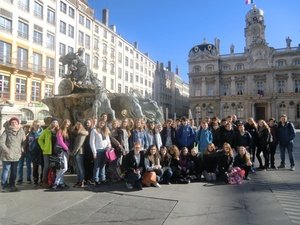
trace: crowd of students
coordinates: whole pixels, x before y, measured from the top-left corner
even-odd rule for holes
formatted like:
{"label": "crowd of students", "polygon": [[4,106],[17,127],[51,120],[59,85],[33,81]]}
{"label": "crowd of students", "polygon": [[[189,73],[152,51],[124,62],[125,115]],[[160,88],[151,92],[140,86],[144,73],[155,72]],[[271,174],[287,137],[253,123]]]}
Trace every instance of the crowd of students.
{"label": "crowd of students", "polygon": [[[254,119],[250,118],[245,122],[238,120],[235,115],[220,120],[216,117],[203,119],[197,128],[193,119],[182,118],[176,120],[168,119],[163,125],[152,121],[148,122],[142,119],[125,118],[121,120],[107,121],[107,114],[103,114],[99,120],[89,119],[83,122],[76,122],[73,126],[67,118],[60,123],[56,118],[52,118],[50,125],[44,129],[40,126],[39,121],[34,121],[31,127],[22,128],[17,117],[13,117],[8,121],[0,138],[0,152],[2,163],[2,174],[1,179],[2,191],[17,191],[15,180],[19,184],[23,184],[23,166],[25,161],[27,183],[32,183],[36,186],[41,186],[55,190],[68,188],[63,175],[74,166],[77,175],[75,187],[82,188],[88,185],[99,185],[103,183],[124,180],[128,189],[141,189],[145,186],[160,187],[161,184],[182,183],[205,180],[209,182],[214,182],[218,179],[227,182],[232,183],[235,178],[230,176],[237,173],[241,179],[250,180],[249,173],[258,170],[276,169],[275,160],[276,147],[279,143],[281,163],[277,168],[285,168],[285,151],[287,150],[290,162],[290,169],[294,172],[295,166],[293,152],[293,141],[295,137],[295,129],[292,123],[287,121],[287,115],[281,115],[278,125],[273,117],[269,121],[259,120],[257,124]],[[256,157],[258,161],[258,168],[254,167]]]}

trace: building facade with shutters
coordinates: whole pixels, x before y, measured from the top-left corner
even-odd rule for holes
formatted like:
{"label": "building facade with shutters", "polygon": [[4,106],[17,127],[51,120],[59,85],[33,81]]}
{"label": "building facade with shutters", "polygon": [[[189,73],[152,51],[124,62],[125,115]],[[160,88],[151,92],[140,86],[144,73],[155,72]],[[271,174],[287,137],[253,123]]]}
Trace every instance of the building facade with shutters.
{"label": "building facade with shutters", "polygon": [[245,49],[243,53],[235,53],[233,44],[230,48],[230,54],[224,55],[220,55],[220,41],[216,38],[213,44],[205,43],[195,46],[190,50],[188,58],[189,68],[190,96],[190,106],[194,114],[200,118],[216,116],[223,118],[229,115],[236,114],[239,119],[246,120],[250,117],[254,117],[256,120],[263,119],[267,120],[271,117],[279,118],[281,114],[287,114],[289,120],[294,122],[299,128],[300,122],[300,45],[293,47],[291,43],[292,41],[288,36],[286,39],[286,46],[278,49],[268,46],[265,36],[265,30],[264,15],[263,11],[255,6],[247,13],[246,18],[245,36],[246,44]]}
{"label": "building facade with shutters", "polygon": [[95,19],[94,11],[85,0],[0,0],[0,94],[2,103],[13,102],[23,113],[22,119],[28,121],[36,119],[42,119],[49,115],[47,107],[40,102],[41,99],[57,94],[59,82],[67,71],[67,66],[63,67],[59,61],[59,57],[70,52],[76,52],[79,47],[85,48],[83,59],[88,66],[101,81],[108,91],[115,93],[127,93],[134,90],[139,92],[143,96],[152,98],[155,67],[155,63],[147,54],[140,51],[137,42],[130,43],[118,34],[114,25],[109,25],[109,13],[107,9],[103,10],[102,21]]}

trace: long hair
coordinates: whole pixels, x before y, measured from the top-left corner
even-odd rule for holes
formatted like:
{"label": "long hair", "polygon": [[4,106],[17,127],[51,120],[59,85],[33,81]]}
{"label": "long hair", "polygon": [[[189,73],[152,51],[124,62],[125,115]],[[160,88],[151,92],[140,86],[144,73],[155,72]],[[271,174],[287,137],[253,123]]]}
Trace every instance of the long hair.
{"label": "long hair", "polygon": [[[225,153],[225,155],[227,155],[233,157],[233,151],[229,143],[225,142],[223,145],[223,149]],[[229,150],[227,153],[225,150],[226,146]]]}
{"label": "long hair", "polygon": [[[248,119],[248,123],[251,125],[252,123],[254,127],[257,128],[257,124],[254,119],[253,117],[249,117]],[[250,121],[250,122],[249,123],[249,121]]]}
{"label": "long hair", "polygon": [[85,131],[86,131],[86,130],[81,122],[76,122],[74,126],[74,131],[75,135],[77,135]]}
{"label": "long hair", "polygon": [[[153,163],[151,164],[158,165],[160,157],[159,151],[158,150],[156,146],[157,145],[150,145],[147,150],[145,154],[145,156],[148,160],[152,162]],[[151,154],[151,148],[154,148],[155,146],[156,150],[156,151],[154,155]]]}
{"label": "long hair", "polygon": [[270,134],[270,129],[269,125],[263,120],[261,120],[258,122],[264,124],[262,125],[262,129],[267,129]]}
{"label": "long hair", "polygon": [[61,132],[62,130],[62,135],[65,139],[69,139],[69,128],[67,127],[67,123],[71,124],[70,120],[68,119],[64,119],[60,127]]}
{"label": "long hair", "polygon": [[170,146],[169,147],[169,154],[173,157],[171,158],[178,159],[179,159],[179,153],[180,155],[178,147],[176,145],[172,145]]}
{"label": "long hair", "polygon": [[[216,148],[214,144],[213,143],[209,143],[206,150],[205,150],[204,154],[207,155],[211,154],[216,152]],[[212,151],[209,151],[209,148],[210,146],[214,148],[213,149]]]}
{"label": "long hair", "polygon": [[[96,127],[96,131],[99,133],[103,134],[105,137],[110,135],[110,131],[106,124],[106,121],[101,118],[98,122]],[[99,126],[99,123],[102,122],[104,123],[104,125],[101,129]]]}

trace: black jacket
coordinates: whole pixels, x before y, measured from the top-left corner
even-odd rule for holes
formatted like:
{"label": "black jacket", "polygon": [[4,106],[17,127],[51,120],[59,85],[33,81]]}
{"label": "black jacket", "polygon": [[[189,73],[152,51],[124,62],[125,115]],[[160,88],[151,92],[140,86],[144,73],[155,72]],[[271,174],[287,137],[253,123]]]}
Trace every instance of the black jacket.
{"label": "black jacket", "polygon": [[143,170],[144,172],[144,153],[142,150],[140,153],[140,161],[138,165],[134,156],[134,151],[130,151],[127,155],[124,156],[124,162],[123,160],[124,165],[125,173],[128,174],[132,172],[137,169],[140,169],[142,173]]}

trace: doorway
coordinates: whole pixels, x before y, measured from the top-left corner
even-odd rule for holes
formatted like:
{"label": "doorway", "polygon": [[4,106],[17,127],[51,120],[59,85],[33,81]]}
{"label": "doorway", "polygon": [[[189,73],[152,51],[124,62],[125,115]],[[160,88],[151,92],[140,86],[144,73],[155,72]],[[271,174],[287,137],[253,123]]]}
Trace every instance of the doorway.
{"label": "doorway", "polygon": [[256,103],[254,106],[254,109],[255,117],[254,117],[256,121],[261,120],[266,120],[266,108],[265,104],[260,103]]}

